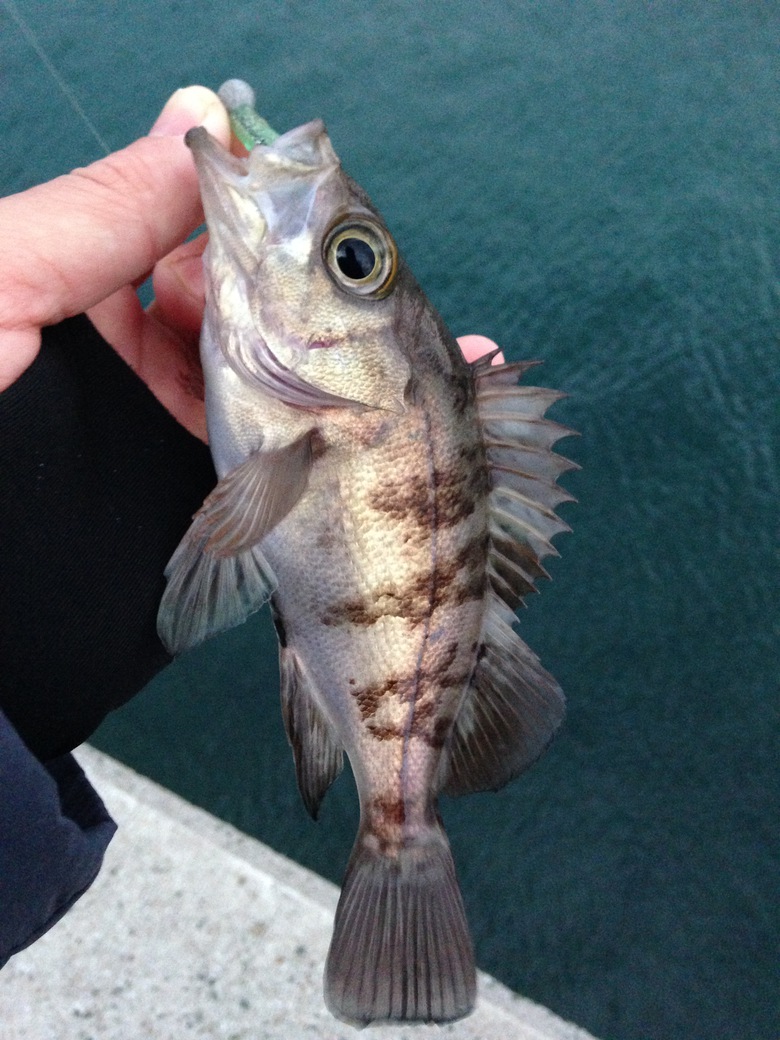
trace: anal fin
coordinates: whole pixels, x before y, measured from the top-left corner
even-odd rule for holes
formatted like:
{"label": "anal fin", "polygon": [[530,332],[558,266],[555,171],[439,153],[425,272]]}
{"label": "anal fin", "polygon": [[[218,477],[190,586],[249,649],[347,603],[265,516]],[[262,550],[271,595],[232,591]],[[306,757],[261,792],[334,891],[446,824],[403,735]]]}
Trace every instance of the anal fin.
{"label": "anal fin", "polygon": [[316,820],[322,799],[343,768],[343,749],[333,740],[332,729],[317,701],[316,690],[294,650],[280,645],[280,666],[282,714],[287,736],[293,752],[299,791],[308,812]]}

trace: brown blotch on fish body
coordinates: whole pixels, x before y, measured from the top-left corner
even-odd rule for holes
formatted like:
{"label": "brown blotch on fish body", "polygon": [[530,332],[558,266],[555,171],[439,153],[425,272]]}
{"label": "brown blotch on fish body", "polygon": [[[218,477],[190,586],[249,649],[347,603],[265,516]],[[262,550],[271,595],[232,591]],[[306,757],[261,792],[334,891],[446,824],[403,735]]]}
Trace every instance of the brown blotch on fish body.
{"label": "brown blotch on fish body", "polygon": [[378,820],[384,823],[401,827],[406,821],[406,808],[404,800],[400,798],[384,797],[378,796],[370,800],[368,807],[368,814],[372,822]]}
{"label": "brown blotch on fish body", "polygon": [[367,728],[372,737],[381,742],[392,740],[402,740],[405,735],[405,727],[398,725],[382,725],[372,721],[367,722]]}
{"label": "brown blotch on fish body", "polygon": [[484,461],[480,467],[474,448],[464,451],[463,466],[434,469],[430,476],[417,474],[402,481],[385,484],[373,491],[369,498],[369,504],[372,509],[391,518],[427,529],[452,527],[473,514],[478,501],[488,492],[488,478]]}
{"label": "brown blotch on fish body", "polygon": [[376,713],[382,700],[389,697],[395,698],[402,703],[414,702],[419,705],[424,698],[434,695],[440,690],[464,685],[469,676],[462,677],[461,673],[452,674],[450,670],[457,657],[458,644],[453,640],[435,664],[427,668],[422,668],[410,675],[398,676],[387,676],[378,682],[348,691],[356,702],[363,720],[371,719]]}
{"label": "brown blotch on fish body", "polygon": [[333,603],[320,619],[328,627],[350,624],[360,627],[369,627],[385,617],[402,618],[411,625],[419,624],[429,618],[436,609],[445,606],[457,606],[483,596],[486,588],[485,558],[487,551],[487,535],[480,534],[449,559],[441,561],[433,571],[424,571],[409,580],[405,586],[399,588],[396,584],[386,584],[369,595],[353,597]]}
{"label": "brown blotch on fish body", "polygon": [[375,842],[382,855],[396,857],[404,845],[404,831],[409,821],[409,811],[404,798],[392,796],[376,796],[367,803],[365,819],[365,827],[371,841]]}
{"label": "brown blotch on fish body", "polygon": [[488,493],[488,480],[486,468],[482,466],[472,466],[465,469],[434,470],[433,479],[435,490],[435,518],[438,526],[446,528],[455,526],[468,517],[472,515],[478,503]]}
{"label": "brown blotch on fish body", "polygon": [[[452,717],[447,713],[441,718],[442,696],[449,691],[462,691],[471,678],[472,668],[457,666],[458,644],[453,640],[435,663],[410,675],[388,677],[379,682],[350,690],[361,717],[372,737],[380,741],[418,739],[435,749],[442,748],[452,723]],[[379,714],[381,705],[388,700],[407,707],[407,716],[403,721],[385,722]]]}

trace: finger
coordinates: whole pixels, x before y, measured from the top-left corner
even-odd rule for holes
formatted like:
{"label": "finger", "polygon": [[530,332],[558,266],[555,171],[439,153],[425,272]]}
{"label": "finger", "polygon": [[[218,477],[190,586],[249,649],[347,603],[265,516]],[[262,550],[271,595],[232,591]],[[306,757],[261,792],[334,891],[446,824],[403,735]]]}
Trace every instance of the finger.
{"label": "finger", "polygon": [[40,345],[40,330],[9,330],[2,334],[0,345],[0,393],[19,378],[34,360],[37,355]]}
{"label": "finger", "polygon": [[143,331],[142,326],[144,314],[141,304],[135,291],[131,285],[126,285],[95,305],[87,311],[88,316],[102,337],[108,341],[138,375],[139,373]]}
{"label": "finger", "polygon": [[0,202],[0,269],[7,273],[0,291],[0,327],[18,330],[53,323],[88,308],[140,276],[186,237],[201,220],[197,175],[181,134],[192,125],[203,124],[226,145],[231,140],[227,113],[216,95],[201,86],[175,92],[149,136],[94,164]]}
{"label": "finger", "polygon": [[126,286],[88,310],[88,314],[98,330],[149,387],[161,402],[181,424],[201,439],[206,438],[202,372],[199,359],[198,341],[204,306],[204,289],[202,269],[202,253],[206,243],[206,235],[201,236],[173,250],[156,265],[152,276],[156,297],[145,313],[132,286]]}
{"label": "finger", "polygon": [[202,255],[209,237],[203,234],[179,247],[158,262],[153,273],[154,300],[148,309],[148,314],[180,335],[197,337],[201,326],[205,302],[205,290],[202,260]]}
{"label": "finger", "polygon": [[[464,355],[466,361],[473,362],[485,354],[498,349],[497,343],[484,336],[472,334],[458,337],[458,342]],[[500,364],[504,362],[504,357],[503,352],[499,352],[493,360],[492,364]]]}
{"label": "finger", "polygon": [[132,286],[126,286],[89,310],[89,316],[103,338],[112,344],[120,355],[149,387],[160,402],[185,428],[202,440],[207,440],[202,373],[199,360],[197,330],[188,335],[181,334],[163,324],[143,309]]}

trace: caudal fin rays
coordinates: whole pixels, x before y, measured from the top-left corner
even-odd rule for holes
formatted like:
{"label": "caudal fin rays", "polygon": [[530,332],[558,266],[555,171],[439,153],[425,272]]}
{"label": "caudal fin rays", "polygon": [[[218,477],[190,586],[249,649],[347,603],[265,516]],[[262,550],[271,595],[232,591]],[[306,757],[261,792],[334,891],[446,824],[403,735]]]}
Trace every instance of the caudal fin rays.
{"label": "caudal fin rays", "polygon": [[365,841],[362,830],[350,861],[336,915],[325,975],[326,1001],[333,1015],[357,1025],[386,1021],[447,1022],[470,1013],[475,1002],[476,976],[472,946],[449,845],[441,827],[435,826],[426,835],[391,855],[385,855]]}

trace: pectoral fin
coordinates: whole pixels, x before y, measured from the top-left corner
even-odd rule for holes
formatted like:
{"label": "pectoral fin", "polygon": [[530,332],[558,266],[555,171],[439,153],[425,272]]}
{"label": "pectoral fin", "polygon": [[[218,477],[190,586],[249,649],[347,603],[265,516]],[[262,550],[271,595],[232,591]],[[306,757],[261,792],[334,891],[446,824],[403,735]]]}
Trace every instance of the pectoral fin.
{"label": "pectoral fin", "polygon": [[168,582],[158,612],[158,633],[170,653],[179,653],[222,631],[241,623],[267,601],[276,587],[275,578],[258,545],[296,504],[306,487],[311,466],[311,433],[307,434],[289,445],[272,451],[258,451],[221,479],[194,518],[191,526],[167,566],[165,573]]}
{"label": "pectoral fin", "polygon": [[216,557],[205,549],[210,534],[202,516],[198,515],[174,554],[165,572],[168,582],[159,607],[157,622],[158,634],[170,653],[177,654],[196,646],[220,632],[241,624],[267,601],[277,586],[273,572],[257,546],[229,557]]}
{"label": "pectoral fin", "polygon": [[215,556],[230,556],[260,542],[298,502],[307,485],[312,461],[311,433],[307,432],[296,441],[279,449],[256,452],[221,479],[196,515],[203,517],[209,533],[206,549]]}

